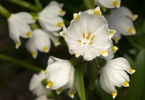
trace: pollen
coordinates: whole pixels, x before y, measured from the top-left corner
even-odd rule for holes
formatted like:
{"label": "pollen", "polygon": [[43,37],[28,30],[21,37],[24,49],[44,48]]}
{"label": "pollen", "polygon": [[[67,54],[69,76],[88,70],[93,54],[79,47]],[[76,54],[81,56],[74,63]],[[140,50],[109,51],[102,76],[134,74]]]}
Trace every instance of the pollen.
{"label": "pollen", "polygon": [[60,15],[64,16],[63,15],[65,14],[65,11],[61,10],[59,11]]}
{"label": "pollen", "polygon": [[101,12],[100,11],[95,9],[94,11],[93,9],[93,13],[96,15],[101,15]]}
{"label": "pollen", "polygon": [[47,70],[44,70],[43,73],[46,74],[47,72]]}
{"label": "pollen", "polygon": [[91,31],[89,31],[87,36],[86,39],[89,39],[91,34]]}
{"label": "pollen", "polygon": [[51,81],[49,81],[46,87],[47,88],[51,88],[53,86],[53,82]]}
{"label": "pollen", "polygon": [[116,42],[114,43],[118,43],[118,40],[120,40],[116,37],[115,37],[112,39]]}
{"label": "pollen", "polygon": [[116,96],[117,95],[116,92],[112,91],[111,94],[113,98],[113,100]]}
{"label": "pollen", "polygon": [[31,51],[31,55],[35,58],[36,57],[36,53],[33,51]]}
{"label": "pollen", "polygon": [[49,48],[46,46],[44,46],[43,49],[44,52],[48,52]]}
{"label": "pollen", "polygon": [[78,42],[83,42],[80,40],[78,40]]}
{"label": "pollen", "polygon": [[32,33],[31,32],[27,32],[26,35],[26,36],[31,37],[32,37]]}
{"label": "pollen", "polygon": [[136,71],[134,69],[130,68],[129,70],[131,75],[132,74]]}
{"label": "pollen", "polygon": [[69,94],[71,98],[74,98],[74,95],[76,91],[74,90],[69,93]]}
{"label": "pollen", "polygon": [[83,39],[84,38],[86,37],[84,31],[82,34]]}
{"label": "pollen", "polygon": [[76,20],[78,19],[79,15],[78,14],[74,14],[73,19]]}
{"label": "pollen", "polygon": [[138,15],[137,14],[133,14],[132,17],[133,20],[137,19]]}
{"label": "pollen", "polygon": [[57,94],[60,94],[61,93],[63,89],[61,88],[60,88],[56,90]]}
{"label": "pollen", "polygon": [[62,27],[63,25],[63,23],[62,22],[58,22],[57,25],[58,27]]}
{"label": "pollen", "polygon": [[91,45],[93,42],[92,41],[88,44]]}
{"label": "pollen", "polygon": [[115,46],[113,46],[112,49],[112,50],[114,53],[119,49]]}
{"label": "pollen", "polygon": [[118,8],[119,6],[119,2],[118,1],[114,1],[113,4],[114,6]]}
{"label": "pollen", "polygon": [[130,34],[135,34],[135,30],[133,28],[129,28],[129,30],[128,30]]}
{"label": "pollen", "polygon": [[93,41],[95,37],[95,35],[93,36],[92,37],[90,41]]}
{"label": "pollen", "polygon": [[105,57],[109,56],[108,55],[108,51],[106,50],[105,49],[102,53],[101,51],[101,55]]}
{"label": "pollen", "polygon": [[129,84],[126,80],[123,85],[126,87],[129,87]]}

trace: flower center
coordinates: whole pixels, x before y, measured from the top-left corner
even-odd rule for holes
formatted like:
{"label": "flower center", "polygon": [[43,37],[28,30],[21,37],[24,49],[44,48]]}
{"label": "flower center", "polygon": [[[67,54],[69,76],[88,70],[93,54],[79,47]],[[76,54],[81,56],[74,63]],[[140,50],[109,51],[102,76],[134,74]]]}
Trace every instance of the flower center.
{"label": "flower center", "polygon": [[82,34],[82,39],[78,39],[78,42],[82,44],[82,45],[89,46],[92,44],[95,37],[95,35],[91,36],[91,32],[90,30],[86,36],[84,32]]}

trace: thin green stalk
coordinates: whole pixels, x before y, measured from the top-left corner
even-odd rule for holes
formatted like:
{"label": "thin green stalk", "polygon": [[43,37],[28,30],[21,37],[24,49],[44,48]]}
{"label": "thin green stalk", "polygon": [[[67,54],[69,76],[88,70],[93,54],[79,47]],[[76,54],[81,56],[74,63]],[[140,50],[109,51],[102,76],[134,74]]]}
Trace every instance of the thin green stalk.
{"label": "thin green stalk", "polygon": [[40,72],[41,70],[42,69],[38,67],[30,64],[17,59],[11,57],[5,56],[7,55],[0,54],[0,59],[3,60],[16,64],[17,64],[23,67],[33,71],[36,72]]}
{"label": "thin green stalk", "polygon": [[130,43],[135,47],[138,49],[145,51],[145,48],[142,47],[134,43],[131,39],[127,38]]}
{"label": "thin green stalk", "polygon": [[34,5],[22,0],[8,0],[11,2],[19,5],[34,11],[39,12],[42,10],[42,9]]}
{"label": "thin green stalk", "polygon": [[82,0],[87,10],[88,9],[94,9],[95,8],[94,1],[95,0]]}

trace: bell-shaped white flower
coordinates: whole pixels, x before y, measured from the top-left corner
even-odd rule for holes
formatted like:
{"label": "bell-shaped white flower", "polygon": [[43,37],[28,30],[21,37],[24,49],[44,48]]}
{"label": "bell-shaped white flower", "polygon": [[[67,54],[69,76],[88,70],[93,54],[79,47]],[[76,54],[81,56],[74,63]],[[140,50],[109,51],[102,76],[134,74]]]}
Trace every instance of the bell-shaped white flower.
{"label": "bell-shaped white flower", "polygon": [[32,36],[32,32],[30,28],[29,24],[31,24],[35,22],[35,18],[33,17],[28,13],[24,12],[19,12],[21,13],[11,14],[12,15],[8,18],[9,30],[9,34],[12,39],[15,43],[16,44],[16,48],[17,48],[21,45],[20,38],[20,37],[27,38],[31,37]]}
{"label": "bell-shaped white flower", "polygon": [[63,19],[59,16],[63,16],[65,14],[64,10],[63,12],[61,8],[62,6],[63,5],[56,3],[58,2],[53,1],[51,2],[49,2],[51,3],[47,5],[38,15],[38,20],[43,29],[45,29],[47,31],[59,31],[64,25]]}
{"label": "bell-shaped white flower", "polygon": [[44,96],[40,96],[35,99],[35,100],[55,100],[53,99],[48,99],[47,96],[48,95],[42,95]]}
{"label": "bell-shaped white flower", "polygon": [[37,29],[33,31],[33,37],[28,40],[26,44],[26,46],[28,50],[29,51],[30,51],[34,59],[35,58],[37,57],[37,52],[38,54],[37,50],[42,51],[40,52],[45,52],[45,53],[49,52],[51,44],[49,35],[44,31],[40,29]]}
{"label": "bell-shaped white flower", "polygon": [[42,70],[40,73],[36,74],[33,75],[29,84],[29,90],[33,92],[36,96],[40,96],[48,94],[50,90],[48,89],[46,89],[46,88],[42,83],[43,80],[46,79],[46,76]]}
{"label": "bell-shaped white flower", "polygon": [[74,84],[74,76],[75,70],[73,66],[71,64],[69,60],[64,60],[53,57],[50,57],[48,61],[48,66],[45,71],[47,78],[48,82],[48,86],[47,84],[46,88],[50,88],[54,90],[56,90],[56,91],[58,94],[62,92],[64,89],[69,88],[70,88],[69,95],[73,98],[76,91]]}
{"label": "bell-shaped white flower", "polygon": [[120,87],[122,86],[127,87],[129,86],[129,80],[130,82],[129,75],[126,73],[132,74],[136,71],[134,70],[130,67],[130,66],[128,62],[125,58],[120,58],[122,57],[114,59],[113,59],[109,61],[107,61],[107,64],[103,67],[100,69],[100,75],[101,73],[100,79],[100,83],[102,88],[107,92],[111,94],[112,94],[113,98],[115,98],[117,94],[117,89],[116,91],[115,86]]}
{"label": "bell-shaped white flower", "polygon": [[106,16],[107,21],[108,20],[110,30],[111,29],[116,30],[116,33],[115,33],[113,38],[116,43],[117,43],[120,38],[121,38],[121,34],[127,36],[136,34],[136,31],[134,27],[133,22],[138,16],[131,13],[131,12],[128,8],[124,7],[120,7],[120,8],[112,10],[110,14],[111,15]]}
{"label": "bell-shaped white flower", "polygon": [[104,11],[105,9],[106,8],[116,8],[114,7],[119,8],[120,6],[121,0],[94,0],[96,5],[97,5],[103,8]]}
{"label": "bell-shaped white flower", "polygon": [[109,28],[108,30],[108,25],[106,19],[102,16],[99,8],[94,9],[83,12],[78,13],[80,14],[74,14],[74,18],[71,23],[69,27],[59,34],[62,35],[64,38],[69,48],[70,53],[76,55],[76,57],[83,56],[84,59],[88,61],[93,59],[98,56],[103,55],[103,56],[107,56],[107,52],[111,45],[110,32]]}

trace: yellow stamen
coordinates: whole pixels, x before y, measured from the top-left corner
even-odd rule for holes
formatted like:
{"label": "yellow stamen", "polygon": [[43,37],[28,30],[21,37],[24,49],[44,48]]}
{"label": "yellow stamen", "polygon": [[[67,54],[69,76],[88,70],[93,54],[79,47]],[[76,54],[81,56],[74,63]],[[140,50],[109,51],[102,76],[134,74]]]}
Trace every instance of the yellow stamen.
{"label": "yellow stamen", "polygon": [[84,31],[82,34],[83,38],[85,38],[86,37]]}
{"label": "yellow stamen", "polygon": [[113,4],[114,6],[118,8],[119,6],[119,2],[118,1],[114,1]]}
{"label": "yellow stamen", "polygon": [[136,71],[134,69],[130,68],[129,70],[131,75],[132,74]]}
{"label": "yellow stamen", "polygon": [[95,37],[95,34],[91,39],[90,41],[93,41]]}
{"label": "yellow stamen", "polygon": [[65,11],[61,10],[58,12],[62,15],[66,14],[65,13]]}
{"label": "yellow stamen", "polygon": [[78,40],[78,42],[83,42],[80,40]]}
{"label": "yellow stamen", "polygon": [[30,37],[32,36],[31,32],[27,32],[26,34],[29,38]]}
{"label": "yellow stamen", "polygon": [[129,33],[131,34],[135,34],[135,30],[133,28],[129,28]]}
{"label": "yellow stamen", "polygon": [[78,19],[79,15],[78,14],[74,14],[73,19],[76,20]]}
{"label": "yellow stamen", "polygon": [[55,91],[59,94],[61,93],[63,89],[61,88],[60,88]]}
{"label": "yellow stamen", "polygon": [[43,49],[44,52],[48,52],[49,48],[46,46],[44,46]]}
{"label": "yellow stamen", "polygon": [[113,100],[116,96],[117,95],[116,92],[112,91],[111,93],[113,98]]}
{"label": "yellow stamen", "polygon": [[33,51],[31,51],[31,55],[34,57],[36,57],[36,53]]}
{"label": "yellow stamen", "polygon": [[87,36],[86,39],[89,39],[91,34],[91,31],[89,31]]}
{"label": "yellow stamen", "polygon": [[61,34],[60,35],[63,37],[65,37],[65,32],[63,31],[59,33]]}
{"label": "yellow stamen", "polygon": [[51,81],[49,81],[47,85],[47,88],[51,88],[53,86],[53,82]]}
{"label": "yellow stamen", "polygon": [[91,45],[93,42],[92,41],[88,44]]}
{"label": "yellow stamen", "polygon": [[95,9],[94,11],[93,9],[93,13],[96,15],[101,15],[101,12],[99,10]]}
{"label": "yellow stamen", "polygon": [[114,53],[119,49],[115,46],[113,46],[112,49],[112,50]]}
{"label": "yellow stamen", "polygon": [[58,22],[57,25],[58,27],[62,27],[63,25],[63,23],[62,22]]}
{"label": "yellow stamen", "polygon": [[137,19],[138,15],[134,14],[132,16],[133,20]]}
{"label": "yellow stamen", "polygon": [[106,57],[107,55],[108,57],[108,51],[107,50],[103,50],[105,51],[101,52],[101,55]]}
{"label": "yellow stamen", "polygon": [[114,43],[118,43],[118,39],[119,38],[115,37],[112,39],[116,42]]}
{"label": "yellow stamen", "polygon": [[69,93],[69,94],[71,98],[74,98],[74,95],[76,91],[74,90]]}
{"label": "yellow stamen", "polygon": [[130,86],[129,85],[129,84],[126,80],[124,83],[125,88],[126,87]]}

